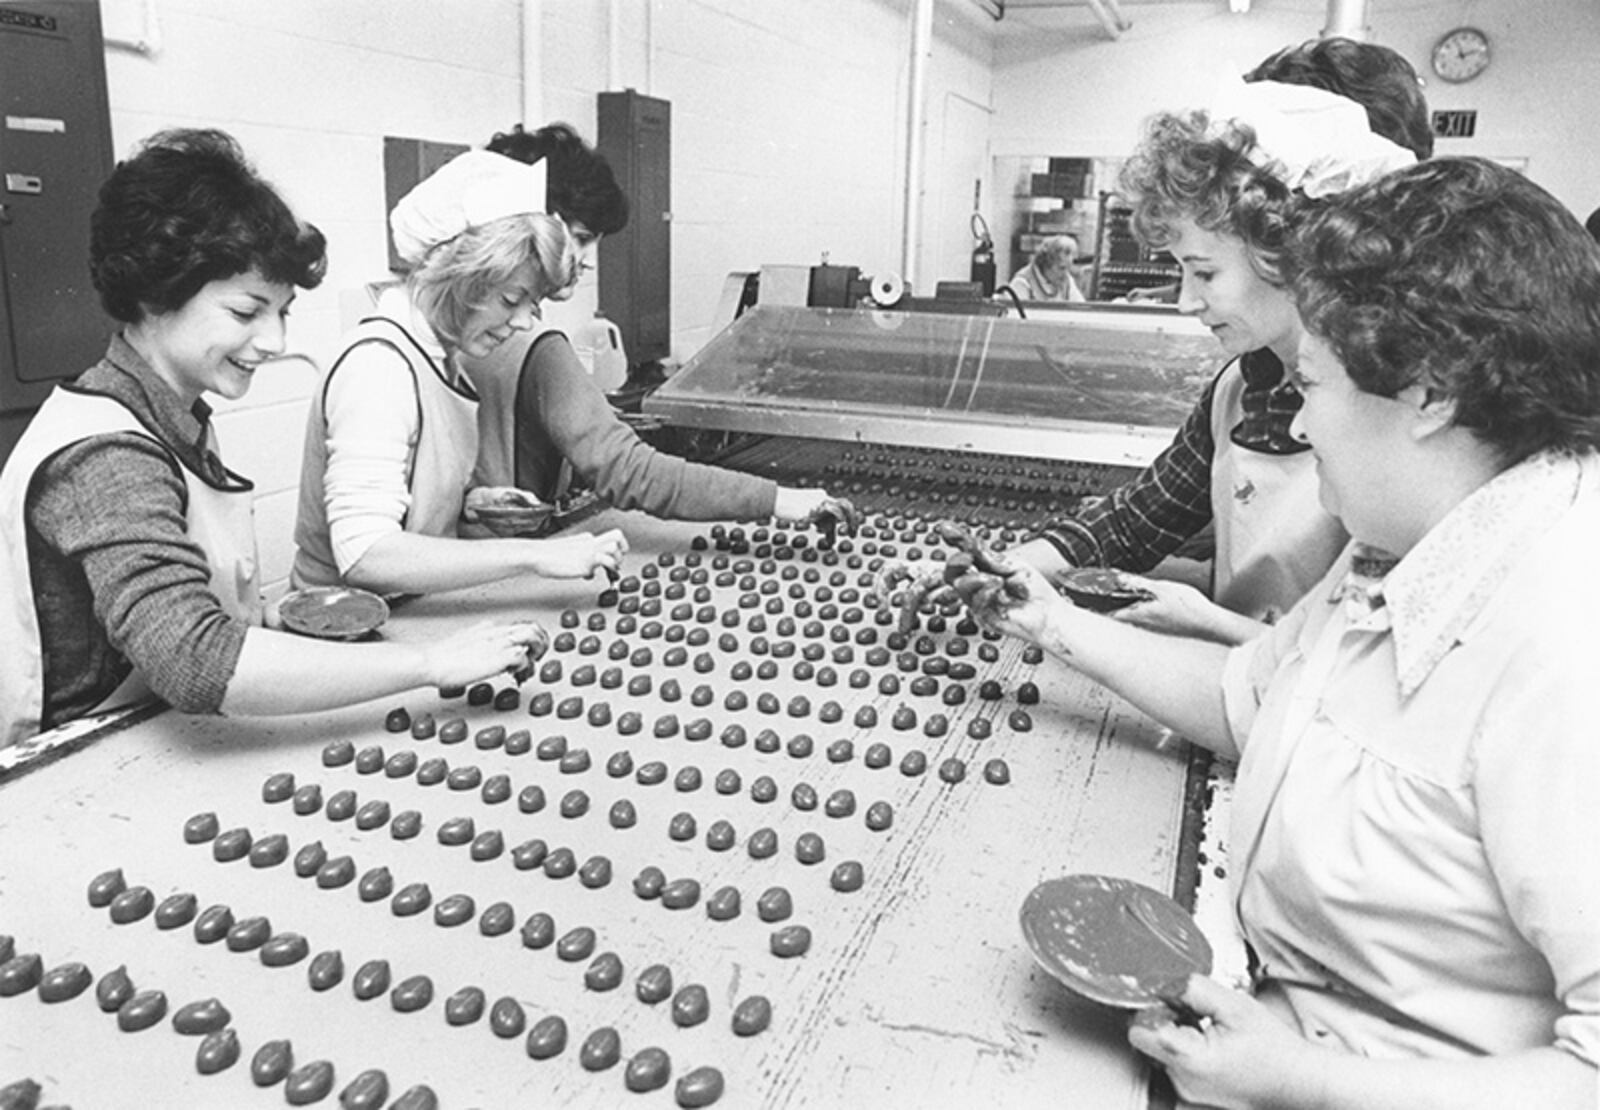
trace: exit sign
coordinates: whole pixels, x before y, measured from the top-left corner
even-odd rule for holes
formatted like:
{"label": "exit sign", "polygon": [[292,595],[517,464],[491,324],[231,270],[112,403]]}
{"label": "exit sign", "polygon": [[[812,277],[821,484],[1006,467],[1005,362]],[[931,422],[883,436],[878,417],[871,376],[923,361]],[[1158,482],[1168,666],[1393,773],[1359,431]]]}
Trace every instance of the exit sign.
{"label": "exit sign", "polygon": [[1475,132],[1477,114],[1475,110],[1440,110],[1432,112],[1432,129],[1435,137],[1456,138],[1471,138]]}

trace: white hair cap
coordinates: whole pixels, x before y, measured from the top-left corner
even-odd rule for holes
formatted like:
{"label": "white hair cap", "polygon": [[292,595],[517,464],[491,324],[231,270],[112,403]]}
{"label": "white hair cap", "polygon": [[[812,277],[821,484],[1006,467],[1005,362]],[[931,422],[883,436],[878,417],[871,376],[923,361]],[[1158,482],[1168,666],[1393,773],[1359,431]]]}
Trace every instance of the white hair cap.
{"label": "white hair cap", "polygon": [[546,164],[542,161],[530,166],[503,155],[475,149],[457,156],[412,188],[396,205],[389,218],[396,250],[407,263],[419,264],[431,250],[466,231],[509,216],[543,213],[546,209]]}
{"label": "white hair cap", "polygon": [[1215,128],[1229,120],[1250,126],[1257,139],[1251,158],[1290,187],[1313,197],[1331,196],[1417,162],[1415,153],[1370,130],[1366,109],[1353,100],[1319,88],[1267,81],[1247,83],[1235,76],[1222,82],[1209,114]]}

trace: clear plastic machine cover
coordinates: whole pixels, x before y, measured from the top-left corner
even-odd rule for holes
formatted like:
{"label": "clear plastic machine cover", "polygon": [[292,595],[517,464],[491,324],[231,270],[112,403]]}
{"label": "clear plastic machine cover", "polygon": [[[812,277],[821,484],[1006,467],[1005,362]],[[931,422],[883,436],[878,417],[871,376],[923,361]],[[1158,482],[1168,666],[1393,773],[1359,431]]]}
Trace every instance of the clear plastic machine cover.
{"label": "clear plastic machine cover", "polygon": [[1149,460],[1182,421],[1224,359],[1214,338],[1191,322],[1165,315],[1075,314],[1068,321],[760,305],[721,332],[646,402],[646,411],[681,425],[853,441],[898,443],[1135,464]]}

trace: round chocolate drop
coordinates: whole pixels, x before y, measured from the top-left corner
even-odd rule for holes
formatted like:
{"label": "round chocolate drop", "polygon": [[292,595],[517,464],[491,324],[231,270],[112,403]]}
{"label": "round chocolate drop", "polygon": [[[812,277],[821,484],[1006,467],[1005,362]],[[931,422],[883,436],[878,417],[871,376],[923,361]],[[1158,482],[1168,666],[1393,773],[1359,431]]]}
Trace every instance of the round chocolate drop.
{"label": "round chocolate drop", "polygon": [[793,913],[793,898],[785,887],[775,886],[763,892],[757,903],[757,914],[763,922],[772,923],[785,920]]}
{"label": "round chocolate drop", "polygon": [[802,955],[809,950],[811,942],[811,932],[805,925],[787,925],[771,934],[770,949],[774,955],[784,958]]}
{"label": "round chocolate drop", "polygon": [[397,917],[406,917],[413,916],[426,910],[432,901],[431,890],[426,882],[415,882],[405,886],[394,895],[390,902],[391,913]]}
{"label": "round chocolate drop", "polygon": [[581,884],[588,889],[600,889],[610,884],[612,876],[612,865],[608,857],[597,855],[586,860],[578,870],[578,877]]}
{"label": "round chocolate drop", "polygon": [[853,792],[848,789],[842,788],[831,793],[826,802],[824,808],[825,813],[830,817],[838,818],[850,816],[855,812],[856,804]]}
{"label": "round chocolate drop", "polygon": [[409,977],[397,984],[390,993],[391,1006],[396,1012],[405,1013],[415,1012],[424,1008],[431,1002],[434,992],[432,980],[427,975],[420,974]]}
{"label": "round chocolate drop", "polygon": [[964,780],[966,773],[966,766],[964,761],[955,757],[950,757],[941,762],[938,771],[939,778],[947,783],[958,783]]}
{"label": "round chocolate drop", "polygon": [[183,829],[183,837],[186,843],[195,844],[207,842],[215,837],[219,830],[219,822],[216,813],[207,811],[194,815],[185,822]]}
{"label": "round chocolate drop", "polygon": [[390,966],[387,960],[375,959],[366,962],[357,970],[352,980],[352,991],[357,1000],[366,1001],[385,993],[389,989],[391,978]]}
{"label": "round chocolate drop", "polygon": [[288,932],[272,936],[261,946],[258,956],[263,965],[270,967],[280,967],[289,966],[306,958],[309,954],[309,944],[305,937],[298,933]]}
{"label": "round chocolate drop", "polygon": [[462,894],[453,894],[439,901],[434,907],[433,916],[436,924],[446,928],[458,926],[476,915],[476,903],[470,895]]}
{"label": "round chocolate drop", "polygon": [[893,824],[893,810],[891,804],[885,801],[873,802],[866,812],[865,821],[868,828],[874,831],[885,831]]}
{"label": "round chocolate drop", "polygon": [[450,770],[446,761],[441,758],[435,757],[424,761],[419,766],[416,773],[416,782],[422,786],[434,786],[444,781],[448,775]]}
{"label": "round chocolate drop", "polygon": [[413,810],[404,810],[394,816],[390,823],[390,836],[396,840],[407,840],[415,837],[420,833],[422,825],[422,817],[419,811]]}
{"label": "round chocolate drop", "polygon": [[620,1037],[616,1029],[608,1026],[596,1029],[584,1042],[580,1049],[580,1064],[586,1071],[602,1071],[614,1066],[620,1058],[621,1046]]}
{"label": "round chocolate drop", "polygon": [[493,937],[503,935],[511,930],[515,924],[515,910],[508,902],[498,901],[488,906],[480,916],[478,924],[480,934],[487,937]]}
{"label": "round chocolate drop", "polygon": [[680,792],[692,792],[698,790],[703,782],[703,775],[698,767],[691,765],[685,765],[674,777],[674,788]]}
{"label": "round chocolate drop", "polygon": [[623,829],[633,827],[637,821],[636,807],[629,799],[618,799],[611,807],[609,811],[609,822],[614,828]]}
{"label": "round chocolate drop", "polygon": [[665,1050],[657,1047],[648,1047],[635,1054],[626,1067],[624,1082],[629,1091],[641,1093],[659,1089],[668,1082],[671,1072],[671,1060]]}
{"label": "round chocolate drop", "polygon": [[336,949],[318,953],[312,960],[308,968],[308,983],[314,991],[324,991],[338,984],[343,979],[344,965],[341,952]]}
{"label": "round chocolate drop", "polygon": [[541,839],[535,838],[524,842],[512,849],[512,858],[514,867],[518,870],[530,870],[541,866],[548,853],[548,847],[545,841]]}
{"label": "round chocolate drop", "polygon": [[449,745],[463,742],[468,736],[468,725],[464,718],[456,717],[448,720],[438,728],[438,740],[443,744]]}
{"label": "round chocolate drop", "polygon": [[615,952],[605,952],[595,957],[585,972],[584,981],[587,988],[599,992],[611,991],[620,985],[624,970],[621,959]]}
{"label": "round chocolate drop", "polygon": [[547,947],[554,941],[556,928],[555,920],[548,913],[536,912],[530,916],[521,929],[521,939],[524,947],[537,950]]}
{"label": "round chocolate drop", "polygon": [[905,754],[900,763],[900,772],[908,777],[915,777],[925,773],[927,766],[927,758],[925,753],[919,749],[912,749]]}
{"label": "round chocolate drop", "polygon": [[165,994],[158,990],[148,990],[135,993],[117,1009],[117,1026],[124,1032],[136,1032],[149,1028],[161,1021],[167,1012],[168,1003]]}
{"label": "round chocolate drop", "polygon": [[753,800],[759,803],[769,803],[776,799],[778,789],[774,780],[769,776],[762,775],[755,779],[751,784],[750,795]]}
{"label": "round chocolate drop", "polygon": [[424,712],[419,714],[413,719],[409,730],[412,738],[418,740],[429,739],[436,735],[438,726],[432,713]]}
{"label": "round chocolate drop", "polygon": [[247,855],[253,840],[248,828],[236,828],[221,833],[212,841],[213,857],[217,862],[229,862],[240,859]]}
{"label": "round chocolate drop", "polygon": [[721,887],[711,895],[706,904],[707,916],[713,920],[722,921],[731,920],[739,915],[741,908],[741,898],[737,888],[730,885]]}
{"label": "round chocolate drop", "polygon": [[718,773],[714,781],[714,786],[717,793],[724,795],[738,794],[742,786],[742,782],[737,771],[731,768],[726,768]]}
{"label": "round chocolate drop", "polygon": [[135,987],[127,973],[126,965],[121,965],[102,976],[95,986],[96,1003],[102,1012],[111,1013],[115,1012],[136,993]]}
{"label": "round chocolate drop", "polygon": [[291,772],[279,772],[271,775],[264,781],[261,794],[264,802],[271,804],[279,803],[289,799],[293,794],[296,788],[295,777]]}
{"label": "round chocolate drop", "polygon": [[699,984],[688,984],[681,988],[673,997],[671,1005],[672,1019],[678,1027],[692,1027],[704,1022],[709,1014],[710,1005],[708,992],[704,986]]}
{"label": "round chocolate drop", "polygon": [[635,781],[641,785],[657,785],[666,779],[668,772],[666,764],[660,761],[650,761],[639,766],[635,774]]}
{"label": "round chocolate drop", "polygon": [[179,1034],[194,1035],[209,1033],[226,1027],[231,1020],[231,1014],[219,1000],[213,997],[185,1004],[176,1011],[172,1020],[173,1027]]}
{"label": "round chocolate drop", "polygon": [[695,838],[697,826],[694,816],[687,812],[680,812],[672,817],[669,823],[668,834],[671,839],[678,841],[685,841]]}
{"label": "round chocolate drop", "polygon": [[776,832],[768,827],[763,827],[752,833],[747,843],[747,853],[754,859],[761,859],[768,858],[776,853],[778,846],[778,838]]}
{"label": "round chocolate drop", "polygon": [[[354,816],[358,805],[358,799],[355,791],[350,789],[342,789],[329,796],[324,811],[329,820],[337,822],[347,820]],[[218,837],[218,843],[222,842],[222,837]]]}
{"label": "round chocolate drop", "polygon": [[359,1073],[339,1094],[340,1110],[380,1110],[385,1104],[389,1091],[389,1082],[384,1071],[373,1068]]}
{"label": "round chocolate drop", "polygon": [[414,773],[420,761],[415,751],[404,749],[390,756],[384,766],[385,777],[396,779],[408,777]]}
{"label": "round chocolate drop", "polygon": [[846,893],[853,892],[860,889],[864,881],[864,872],[860,861],[848,860],[840,863],[834,870],[830,878],[830,884],[834,890]]}
{"label": "round chocolate drop", "polygon": [[236,922],[226,935],[225,943],[228,950],[236,952],[254,951],[266,943],[273,933],[268,917],[258,915],[245,918]]}
{"label": "round chocolate drop", "polygon": [[569,962],[573,962],[587,958],[593,954],[597,939],[595,930],[586,926],[579,926],[566,933],[556,942],[556,953],[559,959]]}
{"label": "round chocolate drop", "polygon": [[69,962],[42,973],[37,989],[41,1002],[54,1003],[77,997],[93,982],[93,975],[83,962]]}
{"label": "round chocolate drop", "polygon": [[628,736],[637,734],[643,727],[642,715],[637,711],[630,710],[621,714],[617,719],[617,730],[619,735]]}
{"label": "round chocolate drop", "polygon": [[796,839],[795,846],[796,859],[803,864],[811,865],[822,861],[825,857],[825,847],[823,839],[820,835],[814,832],[804,832]]}
{"label": "round chocolate drop", "polygon": [[519,756],[527,754],[532,749],[532,741],[530,732],[526,729],[517,729],[508,733],[505,738],[503,748],[507,755]]}
{"label": "round chocolate drop", "polygon": [[474,765],[464,765],[450,770],[446,778],[447,788],[454,791],[466,791],[478,789],[483,781],[483,774],[480,768]]}
{"label": "round chocolate drop", "polygon": [[818,803],[818,796],[814,787],[807,783],[802,782],[795,785],[791,792],[791,801],[794,808],[804,811],[814,810]]}
{"label": "round chocolate drop", "polygon": [[772,1010],[771,1002],[763,995],[751,995],[740,1001],[734,1009],[731,1025],[733,1033],[744,1038],[761,1033],[770,1025]]}
{"label": "round chocolate drop", "polygon": [[640,1001],[653,1005],[667,998],[673,991],[673,983],[670,969],[664,965],[656,964],[645,968],[640,974],[636,982],[636,995]]}
{"label": "round chocolate drop", "polygon": [[237,1062],[241,1049],[237,1032],[229,1027],[206,1034],[197,1049],[195,1060],[197,1072],[202,1075],[216,1074],[227,1069]]}
{"label": "round chocolate drop", "polygon": [[358,773],[365,775],[373,774],[381,770],[385,763],[386,755],[383,749],[376,745],[370,745],[359,750],[354,761],[354,766]]}
{"label": "round chocolate drop", "polygon": [[441,824],[436,834],[439,843],[448,846],[460,846],[468,843],[476,837],[475,822],[469,815],[450,819]]}
{"label": "round chocolate drop", "polygon": [[[366,831],[380,828],[389,822],[391,814],[389,802],[381,800],[372,800],[362,805],[355,815],[356,828]],[[252,864],[256,864],[256,854],[263,842],[259,842],[252,850]]]}
{"label": "round chocolate drop", "polygon": [[529,1032],[525,1042],[525,1051],[530,1058],[540,1060],[552,1058],[564,1050],[568,1037],[567,1025],[559,1015],[549,1015],[536,1022]]}
{"label": "round chocolate drop", "polygon": [[1016,732],[1027,732],[1032,730],[1032,718],[1025,710],[1019,708],[1013,711],[1008,715],[1007,722],[1010,728]]}
{"label": "round chocolate drop", "polygon": [[788,754],[793,758],[807,758],[813,753],[815,744],[813,739],[809,734],[801,733],[791,738],[787,745]]}
{"label": "round chocolate drop", "polygon": [[544,790],[538,784],[530,784],[522,789],[518,795],[518,810],[525,814],[537,813],[546,806],[546,798]]}
{"label": "round chocolate drop", "polygon": [[320,785],[313,782],[299,787],[293,796],[291,803],[293,810],[297,815],[306,816],[317,813],[323,807],[323,797]]}
{"label": "round chocolate drop", "polygon": [[478,730],[474,735],[474,747],[481,751],[497,750],[503,747],[507,731],[503,725],[495,724]]}
{"label": "round chocolate drop", "polygon": [[356,868],[353,860],[348,856],[341,856],[326,860],[318,869],[316,876],[317,886],[322,889],[337,889],[346,885],[355,878]]}
{"label": "round chocolate drop", "polygon": [[631,753],[624,749],[616,751],[606,761],[606,771],[609,777],[616,778],[625,777],[631,773],[634,765]]}
{"label": "round chocolate drop", "polygon": [[282,1081],[293,1068],[293,1055],[291,1043],[284,1038],[265,1042],[256,1052],[251,1059],[250,1070],[252,1082],[259,1087],[270,1087]]}
{"label": "round chocolate drop", "polygon": [[986,761],[983,770],[983,775],[986,781],[995,785],[1004,785],[1010,782],[1010,773],[1008,764],[1003,759],[996,758]]}
{"label": "round chocolate drop", "polygon": [[708,828],[705,840],[707,847],[714,851],[725,851],[731,848],[736,840],[735,830],[731,823],[720,818]]}
{"label": "round chocolate drop", "polygon": [[331,1092],[335,1078],[335,1071],[332,1063],[325,1060],[317,1060],[304,1065],[290,1073],[285,1082],[285,1099],[291,1105],[308,1105],[322,1100]]}
{"label": "round chocolate drop", "polygon": [[633,888],[636,895],[644,899],[652,899],[659,896],[666,883],[665,875],[660,868],[653,866],[645,866],[633,880]]}
{"label": "round chocolate drop", "polygon": [[480,1020],[486,1009],[486,997],[483,990],[475,986],[467,986],[458,990],[447,999],[444,1005],[445,1018],[449,1025],[460,1026],[472,1024]]}
{"label": "round chocolate drop", "polygon": [[1023,663],[1033,665],[1041,663],[1044,657],[1043,649],[1037,645],[1029,645],[1024,648],[1021,658]]}
{"label": "round chocolate drop", "polygon": [[117,924],[127,924],[141,920],[153,911],[155,904],[154,893],[146,887],[140,885],[127,888],[116,895],[110,902],[109,911],[110,919]]}
{"label": "round chocolate drop", "polygon": [[975,739],[986,739],[992,734],[992,725],[990,719],[983,717],[974,717],[968,723],[967,732],[969,737]]}
{"label": "round chocolate drop", "polygon": [[660,899],[663,905],[670,909],[681,909],[690,907],[698,902],[701,890],[697,880],[690,878],[682,878],[668,882],[661,890]]}
{"label": "round chocolate drop", "polygon": [[858,708],[854,718],[854,723],[859,728],[871,728],[876,726],[878,722],[878,716],[875,708],[869,705]]}
{"label": "round chocolate drop", "polygon": [[580,789],[573,789],[564,794],[559,805],[559,811],[562,817],[570,819],[579,817],[587,813],[590,806],[590,799],[586,792]]}
{"label": "round chocolate drop", "polygon": [[502,773],[497,773],[486,778],[480,792],[480,796],[483,802],[488,805],[498,805],[503,803],[511,797],[512,787],[509,775]]}
{"label": "round chocolate drop", "polygon": [[352,762],[355,757],[355,749],[353,743],[347,739],[340,739],[331,742],[324,747],[321,756],[323,765],[330,768],[343,766]]}
{"label": "round chocolate drop", "polygon": [[201,912],[194,922],[193,935],[198,943],[209,944],[223,939],[233,927],[234,921],[232,911],[225,905],[212,905]]}
{"label": "round chocolate drop", "polygon": [[675,1087],[675,1100],[680,1107],[693,1108],[709,1106],[720,1098],[724,1090],[724,1080],[720,1071],[714,1067],[704,1066],[695,1069],[679,1079]]}

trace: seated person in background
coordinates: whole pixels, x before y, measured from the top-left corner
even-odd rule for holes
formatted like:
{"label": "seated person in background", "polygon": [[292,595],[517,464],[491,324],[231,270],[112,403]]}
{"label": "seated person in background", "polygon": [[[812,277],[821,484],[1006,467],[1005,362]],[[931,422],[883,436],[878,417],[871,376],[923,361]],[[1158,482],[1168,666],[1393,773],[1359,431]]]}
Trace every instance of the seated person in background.
{"label": "seated person in background", "polygon": [[1156,116],[1124,171],[1124,190],[1133,199],[1135,226],[1142,236],[1171,250],[1183,266],[1179,309],[1209,326],[1231,360],[1203,394],[1172,442],[1141,474],[1020,546],[1017,556],[1051,575],[1073,566],[1103,566],[1138,572],[1147,571],[1213,525],[1216,539],[1210,598],[1178,582],[1142,582],[1157,599],[1123,611],[1124,619],[1163,630],[1240,643],[1288,608],[1318,579],[1344,545],[1340,523],[1318,507],[1312,458],[1287,432],[1301,401],[1284,369],[1294,361],[1299,325],[1276,262],[1294,222],[1343,189],[1433,152],[1429,116],[1415,72],[1402,56],[1386,47],[1331,37],[1281,51],[1261,63],[1216,111]]}
{"label": "seated person in background", "polygon": [[981,621],[1035,642],[1194,741],[1239,762],[1229,841],[1232,901],[1250,960],[1250,996],[1195,975],[1180,998],[1201,1022],[1178,1026],[1164,1010],[1140,1016],[1129,1041],[1165,1068],[1188,1103],[1219,1107],[1593,1110],[1600,1056],[1600,752],[1594,638],[1600,607],[1593,555],[1600,542],[1600,250],[1561,203],[1516,172],[1478,158],[1422,162],[1343,194],[1296,233],[1289,275],[1305,328],[1295,379],[1304,398],[1291,428],[1316,454],[1322,501],[1356,541],[1292,611],[1255,641],[1231,649],[1118,624],[1071,606],[1031,567],[957,583]]}
{"label": "seated person in background", "polygon": [[1054,235],[1045,239],[1034,253],[1030,261],[1013,275],[1007,285],[1020,301],[1036,301],[1082,302],[1086,299],[1074,276],[1073,270],[1078,252],[1078,242],[1071,235]]}
{"label": "seated person in background", "polygon": [[[620,509],[636,509],[666,519],[704,520],[809,519],[831,500],[824,490],[781,487],[769,479],[684,460],[651,447],[623,422],[580,362],[567,335],[541,320],[534,304],[535,325],[482,355],[464,354],[459,363],[483,400],[479,410],[480,442],[474,486],[516,487],[551,505],[565,492],[574,475]],[[577,250],[579,269],[570,282],[546,289],[547,300],[571,298],[582,270],[591,268],[600,238],[626,226],[629,206],[606,161],[565,124],[553,124],[528,134],[519,127],[494,137],[487,150],[544,170],[547,186],[538,203],[562,221]],[[484,525],[501,534],[530,534],[548,517],[548,509],[478,513]]]}
{"label": "seated person in background", "polygon": [[460,364],[464,355],[482,356],[538,324],[538,302],[577,279],[580,251],[560,219],[544,214],[544,174],[496,154],[470,150],[447,163],[404,195],[390,215],[396,249],[411,268],[404,285],[385,289],[374,314],[349,335],[313,399],[305,438],[293,574],[295,585],[351,584],[386,594],[428,593],[534,574],[555,578],[588,578],[597,570],[616,571],[628,544],[620,532],[576,533],[552,539],[495,538],[469,541],[458,535],[478,455],[480,402]]}
{"label": "seated person in background", "polygon": [[242,398],[263,364],[285,352],[287,315],[296,289],[319,285],[326,266],[323,235],[295,217],[270,184],[258,177],[233,139],[220,131],[168,131],[152,137],[103,183],[91,225],[89,271],[104,308],[121,325],[103,360],[51,394],[32,420],[0,475],[0,571],[6,586],[0,612],[0,747],[86,715],[156,695],[185,713],[290,714],[357,702],[422,685],[476,681],[522,663],[542,632],[532,623],[481,627],[432,645],[326,643],[262,629],[250,482],[227,469],[218,456],[204,393]]}

